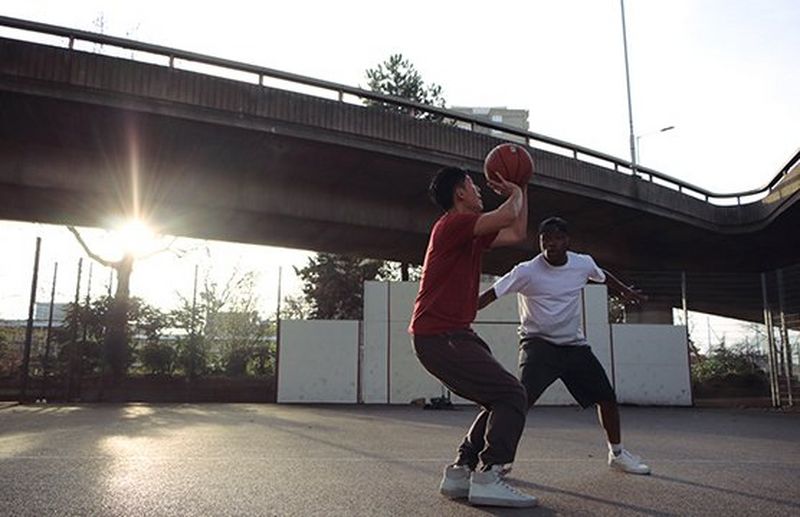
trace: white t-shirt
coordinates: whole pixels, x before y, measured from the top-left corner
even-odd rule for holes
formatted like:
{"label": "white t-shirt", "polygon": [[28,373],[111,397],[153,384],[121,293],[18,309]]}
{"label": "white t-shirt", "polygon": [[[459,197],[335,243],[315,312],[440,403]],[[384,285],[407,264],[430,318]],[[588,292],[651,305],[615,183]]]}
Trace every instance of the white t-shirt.
{"label": "white t-shirt", "polygon": [[581,291],[588,281],[605,282],[605,274],[589,255],[567,252],[567,263],[560,266],[554,266],[548,263],[541,253],[529,261],[518,264],[511,271],[495,282],[493,289],[498,298],[509,293],[517,293],[520,324],[519,330],[521,337],[539,337],[557,345],[586,345],[587,341],[583,333]]}

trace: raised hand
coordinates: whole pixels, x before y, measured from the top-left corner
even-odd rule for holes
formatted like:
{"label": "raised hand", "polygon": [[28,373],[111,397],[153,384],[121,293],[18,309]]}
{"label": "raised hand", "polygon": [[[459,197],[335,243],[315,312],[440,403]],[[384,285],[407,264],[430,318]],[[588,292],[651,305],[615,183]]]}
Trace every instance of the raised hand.
{"label": "raised hand", "polygon": [[493,191],[502,196],[511,196],[516,191],[521,191],[520,186],[505,179],[502,175],[495,171],[491,171],[487,177],[487,184]]}

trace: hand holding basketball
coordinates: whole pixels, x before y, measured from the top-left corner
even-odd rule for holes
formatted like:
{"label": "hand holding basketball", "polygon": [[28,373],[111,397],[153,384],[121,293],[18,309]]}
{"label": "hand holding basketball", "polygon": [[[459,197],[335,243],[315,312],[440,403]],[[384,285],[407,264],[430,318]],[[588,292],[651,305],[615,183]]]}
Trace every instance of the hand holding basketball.
{"label": "hand holding basketball", "polygon": [[502,196],[507,197],[511,195],[514,190],[520,190],[521,186],[504,178],[503,176],[498,173],[490,170],[486,175],[488,185],[493,191]]}
{"label": "hand holding basketball", "polygon": [[484,161],[484,173],[488,181],[495,181],[491,174],[495,173],[500,175],[505,179],[521,186],[525,186],[529,182],[533,172],[534,167],[532,158],[526,149],[519,145],[510,143],[504,143],[493,148],[487,155]]}

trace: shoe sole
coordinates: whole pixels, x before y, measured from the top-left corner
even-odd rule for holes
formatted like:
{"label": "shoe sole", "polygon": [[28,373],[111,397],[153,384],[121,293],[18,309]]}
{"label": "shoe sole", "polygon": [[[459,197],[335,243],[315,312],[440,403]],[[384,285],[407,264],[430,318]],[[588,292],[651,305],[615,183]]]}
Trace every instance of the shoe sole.
{"label": "shoe sole", "polygon": [[469,494],[469,490],[457,489],[444,489],[440,488],[440,494],[450,499],[456,499],[467,498]]}
{"label": "shoe sole", "polygon": [[485,497],[469,497],[468,500],[471,505],[480,506],[512,507],[515,508],[526,508],[538,506],[538,502],[535,498],[531,501],[517,501]]}
{"label": "shoe sole", "polygon": [[641,475],[650,475],[650,470],[644,471],[642,472],[627,470],[625,468],[618,466],[611,464],[613,465],[608,465],[611,470],[619,472],[628,474]]}

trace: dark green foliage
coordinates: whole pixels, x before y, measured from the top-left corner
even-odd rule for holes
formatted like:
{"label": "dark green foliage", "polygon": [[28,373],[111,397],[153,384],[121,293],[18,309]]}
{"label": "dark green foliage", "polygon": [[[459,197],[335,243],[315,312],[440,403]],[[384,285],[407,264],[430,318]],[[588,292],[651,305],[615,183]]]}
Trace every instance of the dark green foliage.
{"label": "dark green foliage", "polygon": [[[115,300],[107,295],[93,301],[88,305],[84,303],[70,304],[67,309],[64,327],[54,329],[54,341],[58,346],[57,364],[60,371],[65,373],[71,368],[70,363],[73,357],[73,346],[77,350],[75,355],[76,365],[80,370],[81,375],[101,373],[107,369],[121,376],[130,369],[137,357],[137,343],[141,346],[138,356],[144,369],[152,373],[169,373],[174,367],[169,345],[161,342],[163,332],[171,323],[170,317],[136,297],[130,298],[125,316],[114,316],[124,318],[120,339],[111,341],[107,338],[109,315],[115,308]],[[111,331],[119,328],[120,324],[113,324]]]}
{"label": "dark green foliage", "polygon": [[274,367],[275,346],[273,340],[275,332],[274,323],[262,318],[257,312],[256,275],[252,272],[241,274],[235,272],[223,287],[206,279],[199,293],[199,301],[195,304],[183,298],[181,308],[171,313],[175,328],[182,330],[177,349],[177,366],[190,378],[208,374],[222,374],[235,376],[271,373]]}
{"label": "dark green foliage", "polygon": [[[427,85],[412,63],[401,54],[394,54],[375,68],[366,70],[367,85],[371,91],[393,96],[423,104],[445,108],[445,100],[442,95],[442,87],[432,83]],[[366,105],[408,114],[414,117],[429,120],[441,120],[442,116],[433,114],[413,108],[398,106],[392,104],[370,101],[366,101]]]}
{"label": "dark green foliage", "polygon": [[705,355],[698,354],[692,355],[691,375],[695,396],[699,398],[769,396],[769,382],[766,373],[761,365],[766,363],[765,355],[761,353],[744,346],[729,348],[722,343]]}
{"label": "dark green foliage", "polygon": [[3,377],[15,375],[22,358],[20,353],[12,348],[12,343],[11,332],[7,329],[0,329],[0,377]]}
{"label": "dark green foliage", "polygon": [[766,376],[759,363],[767,361],[762,354],[718,346],[710,351],[709,355],[698,357],[692,366],[692,377],[697,382],[704,382],[712,378],[720,378],[730,375],[755,376]]}
{"label": "dark green foliage", "polygon": [[382,280],[389,276],[389,268],[386,262],[377,260],[357,258],[327,253],[321,253],[309,258],[308,264],[302,268],[295,268],[295,272],[303,281],[303,292],[310,307],[310,319],[361,319],[363,312],[363,282],[367,280]]}
{"label": "dark green foliage", "polygon": [[171,375],[175,368],[177,353],[175,348],[169,344],[157,342],[147,342],[139,352],[139,358],[143,368],[149,373],[159,375]]}
{"label": "dark green foliage", "polygon": [[189,335],[181,338],[176,342],[176,365],[189,379],[193,379],[207,372],[208,359],[205,350],[203,335]]}
{"label": "dark green foliage", "polygon": [[625,322],[625,314],[626,306],[624,301],[619,295],[608,295],[608,303],[609,323],[615,323],[617,324]]}

